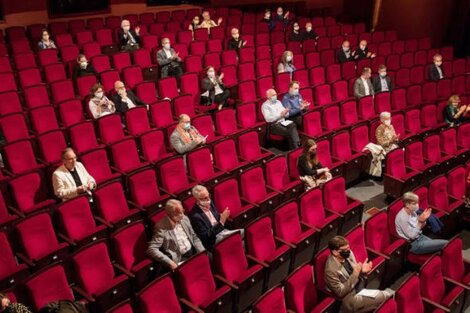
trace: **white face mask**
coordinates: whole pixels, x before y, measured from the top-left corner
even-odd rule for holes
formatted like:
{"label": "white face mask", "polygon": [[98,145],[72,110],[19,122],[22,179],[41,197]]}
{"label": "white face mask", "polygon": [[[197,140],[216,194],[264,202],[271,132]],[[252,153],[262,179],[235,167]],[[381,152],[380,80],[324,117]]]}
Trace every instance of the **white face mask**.
{"label": "white face mask", "polygon": [[434,62],[436,66],[441,66],[442,64],[442,62]]}
{"label": "white face mask", "polygon": [[208,74],[208,77],[213,78],[215,77],[215,72],[214,71],[210,71],[206,74]]}
{"label": "white face mask", "polygon": [[276,103],[277,101],[277,96],[272,96],[270,99],[270,100],[272,103]]}
{"label": "white face mask", "polygon": [[291,57],[290,55],[286,57],[286,61],[289,62],[293,61],[292,60],[292,55]]}
{"label": "white face mask", "polygon": [[163,43],[163,48],[167,50],[170,50],[170,44],[168,43],[164,44]]}
{"label": "white face mask", "polygon": [[100,100],[103,96],[103,92],[97,92],[96,94],[95,92],[95,97],[99,98]]}
{"label": "white face mask", "polygon": [[365,45],[361,45],[360,48],[361,50],[365,50],[366,48],[366,46]]}
{"label": "white face mask", "polygon": [[387,73],[388,72],[381,72],[378,74],[382,77],[386,77]]}
{"label": "white face mask", "polygon": [[89,62],[84,61],[86,62],[82,62],[81,61],[80,66],[84,69],[87,67],[88,63]]}
{"label": "white face mask", "polygon": [[390,126],[391,124],[391,120],[389,119],[387,120],[385,120],[384,123],[386,126]]}
{"label": "white face mask", "polygon": [[419,204],[415,204],[411,205],[411,211],[416,213],[419,209]]}
{"label": "white face mask", "polygon": [[343,51],[346,52],[350,51],[349,50],[349,47],[343,47]]}
{"label": "white face mask", "polygon": [[130,30],[130,26],[123,26],[123,30],[127,32],[128,31]]}
{"label": "white face mask", "polygon": [[299,31],[299,27],[294,27],[294,31],[298,32]]}
{"label": "white face mask", "polygon": [[191,123],[189,122],[186,123],[185,122],[183,127],[185,130],[189,130],[191,126]]}
{"label": "white face mask", "polygon": [[199,201],[199,205],[202,207],[207,208],[210,206],[211,202],[210,198],[209,200],[201,201]]}
{"label": "white face mask", "polygon": [[312,27],[306,27],[306,31],[309,32],[312,30]]}

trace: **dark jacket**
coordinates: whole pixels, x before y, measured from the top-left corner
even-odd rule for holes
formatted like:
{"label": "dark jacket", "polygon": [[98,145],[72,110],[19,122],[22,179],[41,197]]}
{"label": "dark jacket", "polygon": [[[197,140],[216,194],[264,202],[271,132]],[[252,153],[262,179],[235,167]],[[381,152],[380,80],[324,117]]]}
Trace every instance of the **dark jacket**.
{"label": "dark jacket", "polygon": [[367,47],[363,50],[359,48],[356,49],[354,54],[354,58],[358,60],[364,59],[368,57],[367,56],[369,52],[368,47]]}
{"label": "dark jacket", "polygon": [[214,218],[219,222],[214,226],[212,226],[209,219],[197,203],[193,207],[189,214],[189,218],[192,226],[195,232],[200,239],[202,243],[206,250],[210,251],[213,247],[215,243],[217,234],[224,230],[224,226],[220,222],[220,215],[212,202],[211,203],[210,210]]}
{"label": "dark jacket", "polygon": [[[120,47],[126,46],[128,42],[129,38],[129,36],[124,37],[124,31],[121,29],[120,28],[118,35]],[[129,32],[132,36],[138,45],[139,43],[140,45],[140,36],[136,34],[135,30],[129,30]]]}
{"label": "dark jacket", "polygon": [[305,154],[301,154],[299,158],[298,159],[297,167],[299,175],[300,176],[317,176],[317,170],[323,168],[322,164],[319,162],[312,168],[309,166],[308,161]]}
{"label": "dark jacket", "polygon": [[[379,75],[372,77],[371,79],[373,87],[375,93],[378,93],[383,91],[382,88],[381,79]],[[388,91],[390,91],[391,93],[392,89],[391,79],[388,75],[384,77],[386,78],[385,79],[388,87]]]}
{"label": "dark jacket", "polygon": [[352,51],[349,58],[346,55],[342,48],[340,48],[337,52],[337,59],[339,63],[343,63],[351,60],[355,60],[354,59],[352,55]]}
{"label": "dark jacket", "polygon": [[267,19],[263,17],[261,21],[261,22],[268,23],[269,25],[269,30],[271,30],[275,27],[275,23],[273,19],[271,19],[273,18]]}
{"label": "dark jacket", "polygon": [[76,64],[73,69],[72,77],[73,79],[77,79],[79,77],[86,76],[84,75],[89,75],[94,74],[92,75],[98,76],[98,74],[94,68],[91,64],[87,64],[87,66],[84,70],[79,64]]}
{"label": "dark jacket", "polygon": [[302,40],[308,40],[312,39],[317,40],[319,36],[318,35],[314,30],[312,30],[309,32],[305,30],[301,32],[302,36]]}
{"label": "dark jacket", "polygon": [[[112,102],[115,104],[116,112],[123,113],[125,113],[129,108],[127,102],[123,101],[123,100],[119,94],[115,93],[111,98],[112,98]],[[134,94],[131,90],[127,90],[127,96],[136,106],[143,105],[147,105],[143,101]]]}
{"label": "dark jacket", "polygon": [[88,313],[88,311],[83,303],[78,301],[60,300],[59,301],[55,301],[48,304],[39,311],[39,313]]}
{"label": "dark jacket", "polygon": [[[203,79],[202,84],[202,90],[207,91],[209,91],[209,95],[207,101],[208,99],[209,103],[213,103],[215,98],[215,86],[212,82],[208,77],[207,77]],[[226,89],[225,85],[219,80],[218,75],[216,79],[221,89],[224,90]],[[205,102],[207,100],[205,99],[201,99],[201,102]],[[202,97],[200,98],[204,98],[206,97]]]}
{"label": "dark jacket", "polygon": [[228,40],[228,49],[230,50],[234,50],[238,51],[239,49],[243,47],[243,39],[240,38],[237,40],[236,41],[233,37]]}
{"label": "dark jacket", "polygon": [[[429,80],[433,81],[437,81],[441,79],[439,73],[439,72],[435,64],[430,64],[428,68],[428,74]],[[443,77],[445,77],[445,75],[442,66],[440,68],[442,72]]]}
{"label": "dark jacket", "polygon": [[289,41],[302,41],[303,39],[302,33],[300,32],[296,33],[293,31],[292,31],[289,36]]}

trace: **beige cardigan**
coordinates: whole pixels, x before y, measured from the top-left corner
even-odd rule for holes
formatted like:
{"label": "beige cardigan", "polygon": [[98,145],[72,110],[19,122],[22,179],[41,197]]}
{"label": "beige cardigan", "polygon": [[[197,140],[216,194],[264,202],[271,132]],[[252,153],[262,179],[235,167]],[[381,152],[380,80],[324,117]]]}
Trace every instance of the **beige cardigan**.
{"label": "beige cardigan", "polygon": [[[64,201],[75,197],[78,195],[77,191],[77,187],[74,180],[72,176],[65,166],[62,165],[55,170],[52,177],[52,181],[55,195],[60,198]],[[81,162],[76,162],[75,170],[76,170],[78,174],[83,185],[87,185],[91,182],[96,185],[94,178],[89,174]]]}

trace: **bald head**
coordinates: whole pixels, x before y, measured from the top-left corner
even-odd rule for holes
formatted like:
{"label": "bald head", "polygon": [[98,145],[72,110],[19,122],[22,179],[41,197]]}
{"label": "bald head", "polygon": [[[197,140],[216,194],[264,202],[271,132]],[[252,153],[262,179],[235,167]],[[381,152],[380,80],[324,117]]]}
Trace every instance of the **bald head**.
{"label": "bald head", "polygon": [[344,40],[346,41],[343,41],[342,48],[345,50],[349,50],[350,46],[350,42],[348,40]]}
{"label": "bald head", "polygon": [[232,28],[231,33],[231,34],[234,39],[238,39],[239,37],[239,30],[236,28]]}
{"label": "bald head", "polygon": [[115,91],[119,94],[119,93],[124,90],[125,92],[125,86],[123,82],[121,81],[117,81],[114,83],[114,87]]}
{"label": "bald head", "polygon": [[266,92],[266,96],[269,100],[270,99],[272,98],[270,97],[277,96],[277,94],[275,90],[273,89],[268,89]]}

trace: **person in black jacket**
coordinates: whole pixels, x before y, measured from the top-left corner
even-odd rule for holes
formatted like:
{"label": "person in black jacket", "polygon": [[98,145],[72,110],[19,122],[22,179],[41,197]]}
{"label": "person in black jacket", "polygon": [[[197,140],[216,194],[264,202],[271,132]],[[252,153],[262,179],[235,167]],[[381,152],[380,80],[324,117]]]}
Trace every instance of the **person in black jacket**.
{"label": "person in black jacket", "polygon": [[88,63],[86,56],[83,54],[79,54],[78,58],[77,59],[77,63],[74,67],[73,69],[72,78],[75,80],[79,77],[92,74],[96,76],[98,76],[98,74],[94,68],[90,63]]}
{"label": "person in black jacket", "polygon": [[120,113],[125,113],[126,111],[139,105],[147,105],[130,90],[126,90],[125,84],[121,81],[116,81],[114,86],[116,93],[112,96],[112,100],[115,105],[116,111]]}
{"label": "person in black jacket", "polygon": [[327,167],[323,167],[318,158],[317,151],[317,144],[313,139],[309,139],[304,142],[303,147],[303,151],[299,158],[297,163],[297,167],[300,178],[304,183],[306,191],[321,185],[330,180],[331,180],[332,176]]}
{"label": "person in black jacket", "polygon": [[130,52],[139,49],[140,41],[140,27],[138,26],[133,29],[135,30],[130,30],[130,22],[127,20],[123,20],[121,23],[121,29],[120,29],[118,34],[119,38],[119,47],[120,45],[122,51],[128,51]]}
{"label": "person in black jacket", "polygon": [[218,110],[220,110],[226,105],[228,100],[230,96],[230,92],[222,82],[224,75],[223,73],[217,77],[214,67],[210,66],[206,69],[207,77],[203,79],[202,84],[202,89],[205,91],[201,95],[201,105],[210,105],[214,103],[218,104]]}
{"label": "person in black jacket", "polygon": [[289,41],[302,41],[303,39],[302,33],[300,31],[300,27],[298,22],[294,22],[293,24],[293,28],[289,36]]}
{"label": "person in black jacket", "polygon": [[353,56],[354,56],[353,52],[351,52],[350,48],[350,44],[348,40],[344,40],[341,49],[337,51],[337,58],[339,63],[343,63],[349,61],[354,60]]}
{"label": "person in black jacket", "polygon": [[382,64],[382,65],[379,66],[378,71],[379,76],[372,77],[372,83],[374,91],[375,95],[376,94],[380,92],[391,92],[392,90],[392,86],[391,79],[387,74],[387,70],[386,66]]}
{"label": "person in black jacket", "polygon": [[196,201],[188,216],[195,232],[201,241],[205,249],[209,251],[213,248],[214,244],[223,238],[225,231],[225,224],[230,215],[230,210],[226,207],[223,212],[219,213],[211,199],[207,188],[201,185],[196,185],[192,190],[192,194]]}
{"label": "person in black jacket", "polygon": [[240,37],[239,30],[236,28],[232,28],[231,33],[232,37],[228,42],[228,49],[231,50],[236,50],[237,52],[247,44],[246,40],[242,40]]}
{"label": "person in black jacket", "polygon": [[305,28],[305,29],[302,33],[302,40],[309,40],[311,39],[318,40],[319,36],[318,35],[313,29],[312,24],[311,22],[307,22]]}
{"label": "person in black jacket", "polygon": [[273,30],[275,26],[275,22],[274,19],[271,18],[271,13],[269,9],[265,9],[264,17],[262,18],[261,22],[266,23],[268,23],[269,27],[270,32],[271,31]]}
{"label": "person in black jacket", "polygon": [[353,53],[354,59],[359,60],[367,58],[372,58],[376,57],[376,54],[369,51],[367,45],[367,41],[365,40],[361,40],[359,46]]}
{"label": "person in black jacket", "polygon": [[442,67],[442,55],[436,53],[433,57],[433,64],[429,65],[428,71],[429,79],[429,80],[433,81],[437,81],[444,78],[445,76]]}

